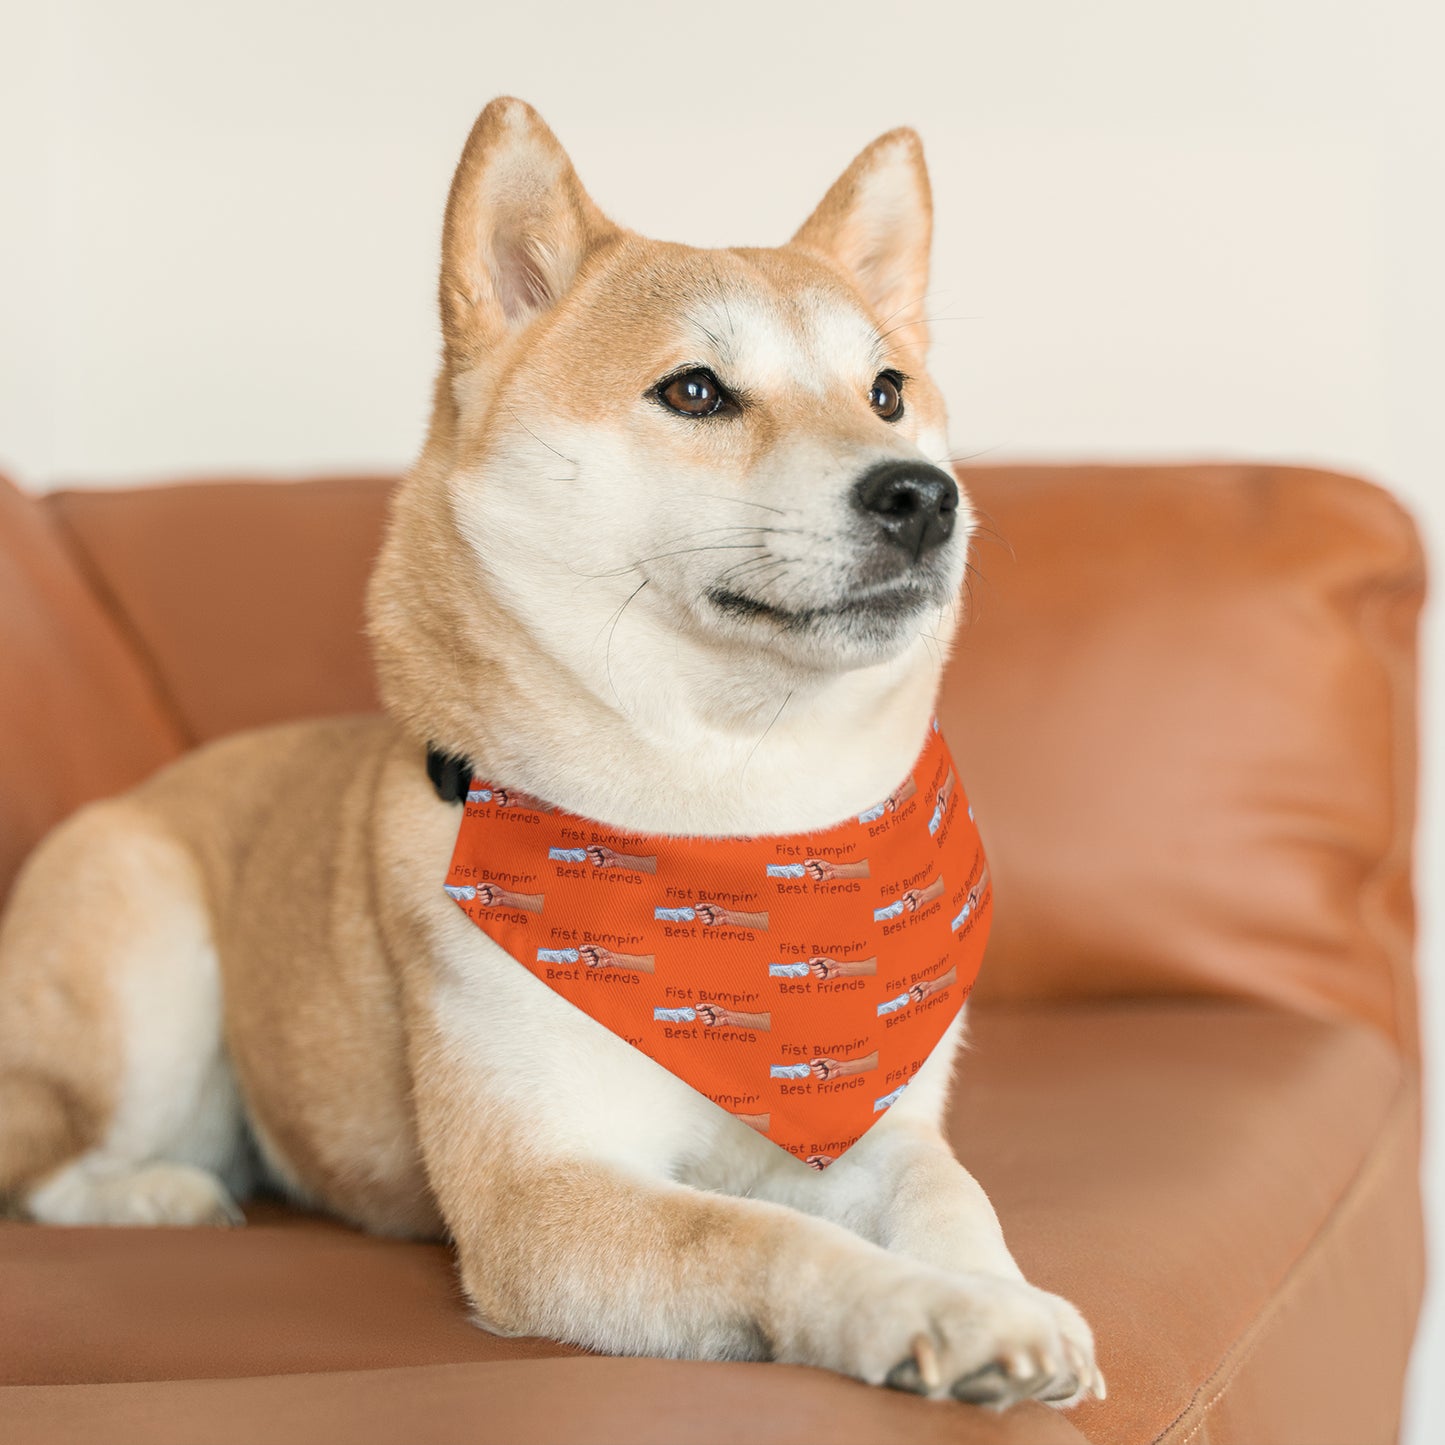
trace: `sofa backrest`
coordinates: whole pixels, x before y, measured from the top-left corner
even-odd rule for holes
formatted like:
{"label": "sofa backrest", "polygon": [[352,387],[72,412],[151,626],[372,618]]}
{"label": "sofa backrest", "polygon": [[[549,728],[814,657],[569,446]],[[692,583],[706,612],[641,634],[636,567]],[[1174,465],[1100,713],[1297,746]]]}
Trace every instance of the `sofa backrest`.
{"label": "sofa backrest", "polygon": [[184,742],[181,729],[165,707],[144,664],[125,634],[125,621],[110,613],[93,589],[78,560],[44,509],[0,476],[0,900],[5,895],[26,854],[51,826],[90,798],[129,787],[181,752]]}
{"label": "sofa backrest", "polygon": [[126,617],[191,744],[274,721],[376,709],[377,705],[361,616],[365,584],[380,536],[391,478],[314,478],[301,483],[206,481],[152,488],[58,492],[46,500],[108,600]]}
{"label": "sofa backrest", "polygon": [[[968,610],[940,708],[990,853],[996,890],[996,925],[976,997],[994,1003],[1162,994],[1233,996],[1366,1020],[1413,1053],[1415,1033],[1410,872],[1415,777],[1414,638],[1424,579],[1418,540],[1408,519],[1384,492],[1357,480],[1299,468],[1125,467],[970,468],[963,477],[982,515]],[[126,784],[177,746],[262,722],[375,706],[360,623],[364,579],[377,546],[388,484],[383,478],[289,483],[239,482],[55,495],[45,502],[104,606],[70,578],[65,608],[89,607],[87,625],[19,657],[32,734],[52,714],[116,713],[150,748],[56,782],[36,816]],[[57,654],[83,645],[107,663],[65,661],[65,677],[85,678],[85,707],[47,690]],[[33,769],[73,767],[73,755],[32,748]],[[26,517],[22,527],[46,535],[44,518]]]}

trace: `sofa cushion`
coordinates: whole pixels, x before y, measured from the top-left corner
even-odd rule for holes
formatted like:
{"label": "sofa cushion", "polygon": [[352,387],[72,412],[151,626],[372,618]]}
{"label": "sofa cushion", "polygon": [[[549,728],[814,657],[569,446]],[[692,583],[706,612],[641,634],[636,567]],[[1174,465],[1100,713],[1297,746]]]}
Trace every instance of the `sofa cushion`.
{"label": "sofa cushion", "polygon": [[1170,1003],[978,1009],[951,1116],[955,1148],[991,1194],[1021,1263],[1034,1281],[1073,1298],[1093,1322],[1111,1397],[1059,1418],[1033,1406],[1003,1416],[877,1392],[820,1373],[761,1366],[602,1361],[547,1341],[501,1339],[470,1328],[443,1247],[370,1239],[341,1226],[262,1207],[242,1232],[57,1230],[0,1224],[0,1383],[0,1413],[11,1439],[101,1439],[113,1418],[154,1420],[160,1440],[390,1440],[413,1408],[428,1440],[475,1438],[479,1423],[507,1419],[490,1437],[512,1440],[789,1440],[876,1441],[1187,1441],[1391,1438],[1420,1285],[1421,1226],[1411,1176],[1415,1155],[1412,1083],[1378,1033],[1244,1005]]}
{"label": "sofa cushion", "polygon": [[39,501],[26,496],[0,476],[0,741],[0,903],[29,850],[54,823],[88,799],[132,786],[179,752],[183,737],[118,620],[99,600]]}
{"label": "sofa cushion", "polygon": [[192,744],[270,722],[375,709],[377,705],[363,626],[364,587],[378,543],[390,482],[379,478],[313,479],[302,484],[208,482],[131,490],[71,491],[52,494],[49,504],[147,651]]}
{"label": "sofa cushion", "polygon": [[1202,467],[993,468],[962,473],[983,512],[968,610],[940,707],[989,851],[995,884],[995,925],[975,998],[985,1001],[1197,993],[1265,999],[1320,1016],[1360,1018],[1383,1031],[1409,1056],[1416,1048],[1410,867],[1416,773],[1414,643],[1425,569],[1411,522],[1385,492],[1355,479],[1300,468]]}

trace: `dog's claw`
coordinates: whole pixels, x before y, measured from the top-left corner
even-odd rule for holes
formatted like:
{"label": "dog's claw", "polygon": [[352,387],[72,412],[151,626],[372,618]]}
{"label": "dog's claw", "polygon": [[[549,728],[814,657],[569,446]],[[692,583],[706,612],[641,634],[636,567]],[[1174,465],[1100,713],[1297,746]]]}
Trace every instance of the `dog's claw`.
{"label": "dog's claw", "polygon": [[936,1347],[929,1335],[921,1333],[915,1336],[911,1344],[912,1358],[916,1361],[918,1372],[923,1383],[929,1391],[937,1390],[943,1382]]}

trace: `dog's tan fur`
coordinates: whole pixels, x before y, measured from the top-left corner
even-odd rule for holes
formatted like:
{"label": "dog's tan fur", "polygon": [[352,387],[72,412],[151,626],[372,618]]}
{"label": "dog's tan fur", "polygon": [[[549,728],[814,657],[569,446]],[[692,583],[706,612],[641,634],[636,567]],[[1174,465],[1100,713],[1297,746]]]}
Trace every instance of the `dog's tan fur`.
{"label": "dog's tan fur", "polygon": [[[181,761],[127,796],[88,807],[48,838],[22,874],[0,934],[0,1194],[33,1218],[58,1222],[229,1222],[255,1175],[377,1232],[452,1236],[478,1322],[501,1332],[543,1332],[606,1350],[805,1361],[909,1389],[1000,1403],[1030,1395],[1064,1402],[1102,1388],[1087,1327],[1070,1305],[1023,1282],[984,1194],[947,1151],[939,1129],[957,1027],[882,1121],[825,1174],[808,1170],[579,1013],[513,963],[441,893],[459,814],[433,794],[421,762],[428,742],[471,758],[484,775],[627,829],[703,833],[798,831],[828,824],[885,795],[911,765],[937,685],[966,536],[908,582],[933,601],[881,621],[861,604],[845,497],[862,465],[943,453],[944,407],[925,370],[929,188],[917,137],[892,131],[861,154],[787,247],[706,252],[649,241],[611,224],[589,200],[552,132],[520,101],[489,105],[469,137],[446,207],[440,301],[445,350],[426,447],[397,496],[368,604],[386,718],[281,727],[221,741]],[[666,414],[649,393],[661,377],[703,359],[748,396],[738,416],[706,425]],[[724,617],[709,591],[744,566],[767,619]],[[885,366],[907,375],[905,414],[888,424],[866,404],[871,375]]]}

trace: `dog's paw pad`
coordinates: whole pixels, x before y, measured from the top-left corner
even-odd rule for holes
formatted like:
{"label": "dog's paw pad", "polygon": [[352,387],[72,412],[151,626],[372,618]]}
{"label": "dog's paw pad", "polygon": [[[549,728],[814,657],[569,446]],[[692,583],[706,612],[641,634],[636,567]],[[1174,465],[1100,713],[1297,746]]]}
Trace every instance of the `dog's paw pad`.
{"label": "dog's paw pad", "polygon": [[923,1382],[915,1360],[911,1356],[895,1366],[885,1378],[884,1383],[888,1388],[920,1395],[928,1394],[927,1388]]}
{"label": "dog's paw pad", "polygon": [[1002,1405],[1016,1396],[1015,1387],[1003,1365],[996,1361],[957,1380],[952,1385],[951,1392],[955,1399],[968,1403],[983,1405]]}

